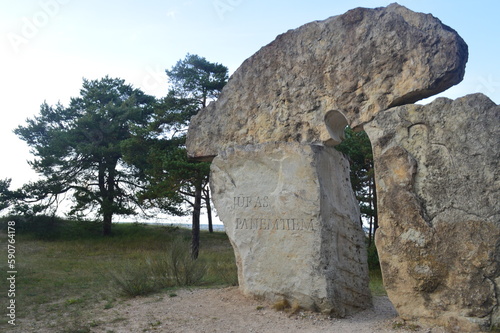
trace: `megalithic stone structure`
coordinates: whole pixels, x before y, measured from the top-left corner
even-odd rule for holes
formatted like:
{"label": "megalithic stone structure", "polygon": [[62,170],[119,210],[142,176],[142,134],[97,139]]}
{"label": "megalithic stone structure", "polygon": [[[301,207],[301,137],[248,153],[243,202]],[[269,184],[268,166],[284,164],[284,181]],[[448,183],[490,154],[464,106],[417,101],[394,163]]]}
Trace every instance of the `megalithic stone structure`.
{"label": "megalithic stone structure", "polygon": [[[281,35],[244,62],[232,76],[219,98],[191,120],[187,141],[188,154],[195,159],[212,160],[211,183],[214,203],[225,226],[237,258],[240,288],[246,294],[276,300],[284,298],[301,306],[342,316],[370,306],[365,248],[357,209],[349,182],[347,160],[332,147],[342,140],[345,126],[366,129],[374,147],[381,229],[377,237],[385,284],[390,298],[403,318],[420,320],[472,332],[499,323],[499,256],[498,107],[481,94],[455,101],[439,100],[427,107],[407,105],[438,93],[463,80],[468,47],[456,32],[431,15],[416,13],[396,4],[387,7],[372,9],[357,8],[324,21],[313,22]],[[468,182],[477,182],[478,186],[468,191]]]}

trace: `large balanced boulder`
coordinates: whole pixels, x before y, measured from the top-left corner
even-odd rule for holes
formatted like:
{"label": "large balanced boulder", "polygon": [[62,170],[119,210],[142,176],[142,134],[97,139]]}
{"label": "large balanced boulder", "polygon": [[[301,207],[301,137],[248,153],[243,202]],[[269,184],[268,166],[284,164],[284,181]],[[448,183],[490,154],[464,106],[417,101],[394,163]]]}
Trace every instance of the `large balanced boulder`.
{"label": "large balanced boulder", "polygon": [[[413,12],[397,4],[393,4],[385,8],[370,9],[358,8],[322,21],[313,22],[281,35],[244,62],[232,76],[218,100],[202,110],[191,120],[187,143],[189,156],[211,158],[233,144],[255,144],[269,142],[288,142],[334,144],[340,142],[345,124],[355,127],[368,121],[378,112],[390,107],[414,102],[438,93],[461,81],[463,77],[467,58],[467,46],[457,33],[432,16]],[[339,110],[345,117],[336,117]]]}
{"label": "large balanced boulder", "polygon": [[375,163],[379,224],[376,240],[384,276],[384,281],[389,297],[401,316],[406,319],[424,321],[449,327],[455,331],[472,332],[500,324],[500,107],[481,93],[453,100],[441,98],[428,105],[405,105],[380,113],[364,128],[372,141]]}

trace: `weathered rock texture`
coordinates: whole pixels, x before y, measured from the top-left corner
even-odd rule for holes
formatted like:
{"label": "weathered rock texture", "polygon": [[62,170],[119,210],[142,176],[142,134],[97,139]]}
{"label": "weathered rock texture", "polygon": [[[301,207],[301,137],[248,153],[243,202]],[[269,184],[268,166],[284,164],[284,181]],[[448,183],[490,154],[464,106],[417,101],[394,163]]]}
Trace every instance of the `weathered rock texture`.
{"label": "weathered rock texture", "polygon": [[419,319],[464,332],[470,332],[500,324],[500,108],[484,95],[474,94],[455,100],[441,98],[426,106],[414,105],[401,106],[379,114],[365,128],[373,144],[377,187],[379,223],[376,240],[383,270],[384,282],[390,298],[401,316],[406,319]]}
{"label": "weathered rock texture", "polygon": [[[438,93],[462,80],[467,56],[467,46],[457,33],[430,15],[418,14],[394,3],[386,8],[352,10],[343,15],[305,25],[282,35],[244,62],[231,78],[219,98],[191,120],[187,141],[188,154],[193,158],[214,160],[211,180],[214,202],[233,244],[238,262],[240,286],[247,294],[295,300],[301,305],[342,315],[368,306],[364,246],[357,228],[358,214],[353,208],[345,161],[329,147],[340,142],[346,125],[359,128],[366,125],[375,141],[379,185],[382,190],[379,206],[383,226],[378,238],[388,290],[400,313],[407,318],[423,317],[431,321],[473,328],[483,325],[499,313],[494,291],[498,283],[498,233],[493,202],[498,202],[489,186],[494,183],[492,160],[485,157],[492,144],[487,134],[481,135],[464,114],[455,122],[456,115],[435,115],[416,106],[379,112]],[[408,118],[408,124],[397,117],[406,109],[411,116],[421,111],[425,118]],[[403,135],[416,140],[411,146],[398,142]],[[480,112],[469,112],[469,116],[481,123]],[[481,181],[482,187],[469,191],[469,185]],[[441,100],[442,110],[455,110]],[[394,117],[394,123],[386,121],[384,117]],[[452,146],[447,143],[457,138],[458,142]],[[486,146],[475,146],[475,142],[484,142]]]}
{"label": "weathered rock texture", "polygon": [[467,46],[455,31],[444,25],[431,15],[417,14],[395,3],[386,8],[370,9],[358,8],[323,21],[313,22],[281,35],[244,62],[231,78],[217,101],[211,104],[191,120],[187,143],[188,151],[192,157],[212,157],[234,144],[256,144],[268,142],[338,143],[346,123],[328,115],[332,111],[341,111],[351,126],[355,127],[370,120],[376,113],[389,107],[414,102],[442,91],[462,80],[467,56]]}
{"label": "weathered rock texture", "polygon": [[235,250],[238,268],[240,287],[244,293],[276,301],[285,299],[302,307],[330,313],[341,316],[369,307],[371,303],[363,233],[360,226],[360,216],[358,204],[352,192],[349,177],[349,162],[337,151],[331,147],[282,143],[276,144],[271,143],[257,146],[235,147],[224,152],[214,159],[211,169],[211,182],[212,196],[218,212]]}

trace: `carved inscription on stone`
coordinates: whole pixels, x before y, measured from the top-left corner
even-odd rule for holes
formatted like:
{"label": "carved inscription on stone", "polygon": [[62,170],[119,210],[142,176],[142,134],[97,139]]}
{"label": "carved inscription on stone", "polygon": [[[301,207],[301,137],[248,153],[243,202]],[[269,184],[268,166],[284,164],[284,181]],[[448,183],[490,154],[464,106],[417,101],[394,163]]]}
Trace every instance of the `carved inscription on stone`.
{"label": "carved inscription on stone", "polygon": [[266,208],[270,206],[269,201],[269,196],[264,196],[260,197],[260,196],[255,197],[249,196],[235,196],[234,199],[234,204],[233,208]]}
{"label": "carved inscription on stone", "polygon": [[235,230],[274,230],[297,231],[315,231],[314,226],[314,219],[308,218],[286,217],[278,218],[266,216],[263,216],[265,214],[269,215],[271,207],[269,196],[246,196],[242,195],[233,197],[233,209],[239,211],[245,211],[241,213],[254,212],[259,212],[262,216],[255,217],[250,216],[236,217],[235,222]]}
{"label": "carved inscription on stone", "polygon": [[349,165],[347,159],[332,147],[291,143],[270,143],[256,146],[235,146],[215,158],[211,166],[210,178],[212,194],[216,207],[235,252],[236,263],[238,267],[239,287],[245,294],[263,298],[273,302],[285,299],[306,309],[322,311],[342,316],[371,306],[363,233],[359,225],[359,209],[349,182]]}
{"label": "carved inscription on stone", "polygon": [[297,230],[314,231],[313,219],[287,218],[274,219],[268,218],[236,218],[236,229],[257,230]]}

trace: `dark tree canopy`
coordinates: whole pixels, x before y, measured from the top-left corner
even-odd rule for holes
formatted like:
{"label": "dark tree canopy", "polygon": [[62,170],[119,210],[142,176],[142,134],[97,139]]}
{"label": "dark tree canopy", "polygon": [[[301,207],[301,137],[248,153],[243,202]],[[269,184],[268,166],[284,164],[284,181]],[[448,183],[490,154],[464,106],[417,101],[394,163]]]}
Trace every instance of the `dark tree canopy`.
{"label": "dark tree canopy", "polygon": [[370,241],[372,240],[375,230],[378,226],[377,220],[376,199],[373,156],[370,140],[365,132],[354,132],[351,128],[346,128],[345,135],[345,140],[339,145],[335,147],[349,158],[351,172],[350,177],[353,190],[360,205],[361,214],[369,223],[369,228],[368,233]]}
{"label": "dark tree canopy", "polygon": [[35,158],[30,164],[41,177],[38,182],[27,184],[24,188],[27,197],[33,202],[41,202],[47,199],[46,206],[53,205],[61,194],[71,193],[73,199],[72,214],[84,213],[96,209],[103,219],[103,232],[106,236],[111,233],[112,216],[116,214],[133,214],[135,206],[135,190],[140,183],[134,168],[123,162],[123,145],[131,136],[131,127],[146,125],[150,117],[155,99],[139,90],[125,84],[124,80],[106,77],[100,80],[89,81],[84,79],[80,97],[72,98],[68,108],[62,105],[50,106],[46,103],[42,104],[39,115],[27,121],[27,125],[16,128],[15,133],[31,147],[31,151]]}
{"label": "dark tree canopy", "polygon": [[12,202],[14,198],[14,193],[10,190],[9,190],[11,183],[11,179],[0,179],[0,211],[1,211],[9,207]]}
{"label": "dark tree canopy", "polygon": [[211,63],[204,58],[197,55],[188,54],[183,60],[179,60],[175,66],[170,70],[165,70],[168,76],[172,87],[170,91],[179,98],[191,100],[193,105],[199,104],[193,111],[197,112],[201,108],[206,107],[208,101],[213,100],[218,98],[228,79],[228,68],[218,63]]}
{"label": "dark tree canopy", "polygon": [[200,214],[203,198],[208,209],[210,225],[210,201],[208,188],[209,172],[209,163],[200,163],[189,161],[185,147],[186,133],[190,118],[207,105],[208,102],[217,98],[228,79],[228,70],[225,66],[207,61],[205,58],[188,54],[184,59],[179,61],[171,70],[166,70],[171,86],[166,97],[158,103],[148,128],[137,130],[134,140],[129,142],[128,151],[133,152],[141,147],[145,150],[145,154],[141,156],[133,156],[127,153],[127,160],[136,165],[150,186],[139,194],[141,199],[159,207],[172,214],[178,215],[188,213],[181,208],[181,203],[187,203],[192,208],[193,232],[192,252],[195,259],[198,255]]}

